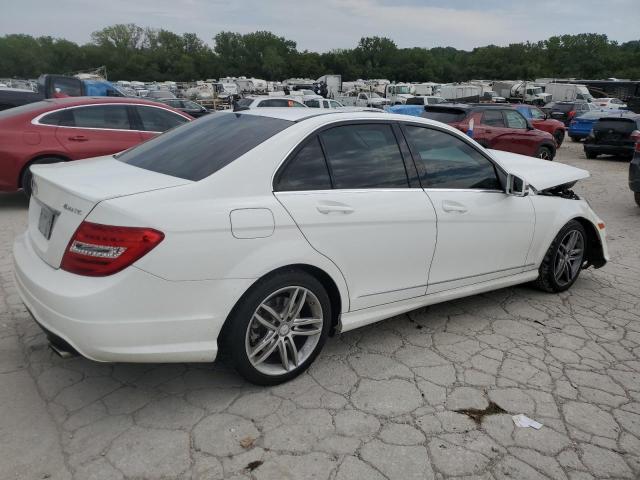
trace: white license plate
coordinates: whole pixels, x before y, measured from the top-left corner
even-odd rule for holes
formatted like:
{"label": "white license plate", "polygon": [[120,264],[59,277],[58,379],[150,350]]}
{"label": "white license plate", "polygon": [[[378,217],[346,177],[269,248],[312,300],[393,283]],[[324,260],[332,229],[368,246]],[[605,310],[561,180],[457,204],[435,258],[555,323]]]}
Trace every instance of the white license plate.
{"label": "white license plate", "polygon": [[54,223],[56,216],[55,211],[45,205],[41,205],[41,210],[38,224],[38,228],[42,235],[48,240],[50,239]]}

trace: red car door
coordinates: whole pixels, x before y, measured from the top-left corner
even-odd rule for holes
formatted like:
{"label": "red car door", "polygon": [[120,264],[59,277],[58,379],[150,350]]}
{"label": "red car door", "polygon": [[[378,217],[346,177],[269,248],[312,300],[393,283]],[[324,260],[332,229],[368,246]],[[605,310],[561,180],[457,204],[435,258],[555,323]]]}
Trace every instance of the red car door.
{"label": "red car door", "polygon": [[509,131],[510,143],[512,152],[530,156],[535,156],[539,146],[540,139],[537,134],[535,129],[531,129],[527,121],[521,113],[515,110],[504,110],[503,113],[507,128]]}
{"label": "red car door", "polygon": [[111,154],[125,150],[141,142],[143,139],[139,131],[132,129],[131,115],[128,106],[124,104],[95,104],[97,105],[79,106],[67,110],[72,117],[66,124],[58,126],[56,133],[56,138],[68,152],[71,159],[79,159]]}
{"label": "red car door", "polygon": [[497,109],[486,109],[482,114],[480,125],[474,129],[474,139],[488,148],[507,151],[515,153],[522,153],[521,149],[513,140],[513,134],[512,129],[508,128],[501,110]]}

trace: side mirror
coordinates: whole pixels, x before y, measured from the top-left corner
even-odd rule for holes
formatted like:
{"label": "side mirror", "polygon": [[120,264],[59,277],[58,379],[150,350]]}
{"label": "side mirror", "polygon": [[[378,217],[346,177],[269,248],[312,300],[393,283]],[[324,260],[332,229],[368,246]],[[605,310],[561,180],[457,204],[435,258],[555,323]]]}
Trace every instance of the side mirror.
{"label": "side mirror", "polygon": [[509,173],[507,176],[505,192],[508,195],[520,197],[526,197],[529,193],[529,185],[521,178]]}

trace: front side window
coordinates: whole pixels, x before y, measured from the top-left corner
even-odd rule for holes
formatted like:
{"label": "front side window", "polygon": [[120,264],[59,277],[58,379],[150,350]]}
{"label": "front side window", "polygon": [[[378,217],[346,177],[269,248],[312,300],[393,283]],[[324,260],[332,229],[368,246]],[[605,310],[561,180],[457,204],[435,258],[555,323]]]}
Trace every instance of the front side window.
{"label": "front side window", "polygon": [[359,99],[363,100],[367,100],[368,98],[366,94],[360,94],[359,97]]}
{"label": "front side window", "polygon": [[340,103],[336,101],[330,100],[331,108],[340,108],[344,106]]}
{"label": "front side window", "polygon": [[128,113],[126,105],[97,105],[95,106],[81,107],[73,109],[74,123],[76,127],[87,128],[112,129],[127,130],[131,129]]}
{"label": "front side window", "polygon": [[519,129],[527,129],[527,123],[523,116],[519,112],[515,111],[506,111],[504,112],[508,128]]}
{"label": "front side window", "polygon": [[386,124],[359,124],[334,127],[320,134],[332,176],[334,188],[343,189],[374,188],[389,188],[408,187],[408,180],[400,150],[391,126]]}
{"label": "front side window", "polygon": [[503,120],[502,112],[498,110],[488,110],[483,113],[482,123],[488,126],[499,127],[505,127],[504,118]]}
{"label": "front side window", "polygon": [[154,132],[164,132],[172,128],[182,124],[188,122],[187,118],[165,109],[145,106],[137,106],[136,108],[142,124],[142,130]]}
{"label": "front side window", "polygon": [[483,189],[496,190],[502,190],[495,168],[489,160],[466,142],[448,133],[429,128],[413,126],[405,126],[407,138],[422,164],[422,182],[425,188]]}
{"label": "front side window", "polygon": [[313,136],[298,152],[292,159],[288,161],[284,168],[277,178],[275,186],[275,191],[292,191],[315,190],[322,190],[331,189],[331,182],[324,155],[317,136]]}
{"label": "front side window", "polygon": [[327,100],[323,100],[323,108],[330,108],[329,102]]}
{"label": "front side window", "polygon": [[273,118],[235,113],[221,113],[204,117],[195,122],[189,122],[177,128],[134,147],[116,156],[118,160],[140,168],[189,180],[198,181],[214,173],[294,123],[289,121]]}

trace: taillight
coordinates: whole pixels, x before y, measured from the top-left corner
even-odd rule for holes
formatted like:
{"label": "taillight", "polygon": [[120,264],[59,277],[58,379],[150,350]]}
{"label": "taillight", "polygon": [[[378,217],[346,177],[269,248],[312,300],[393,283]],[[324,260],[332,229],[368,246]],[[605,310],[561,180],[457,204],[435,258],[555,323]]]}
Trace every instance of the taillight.
{"label": "taillight", "polygon": [[570,119],[574,117],[576,113],[576,111],[574,110],[568,112],[568,118]]}
{"label": "taillight", "polygon": [[164,238],[164,233],[150,228],[126,227],[105,225],[88,222],[83,222],[78,228],[69,243],[62,259],[61,268],[66,271],[80,275],[89,276],[107,276],[118,272],[129,266],[155,248]]}
{"label": "taillight", "polygon": [[640,142],[640,130],[635,130],[631,132],[630,137],[633,141],[637,143]]}

